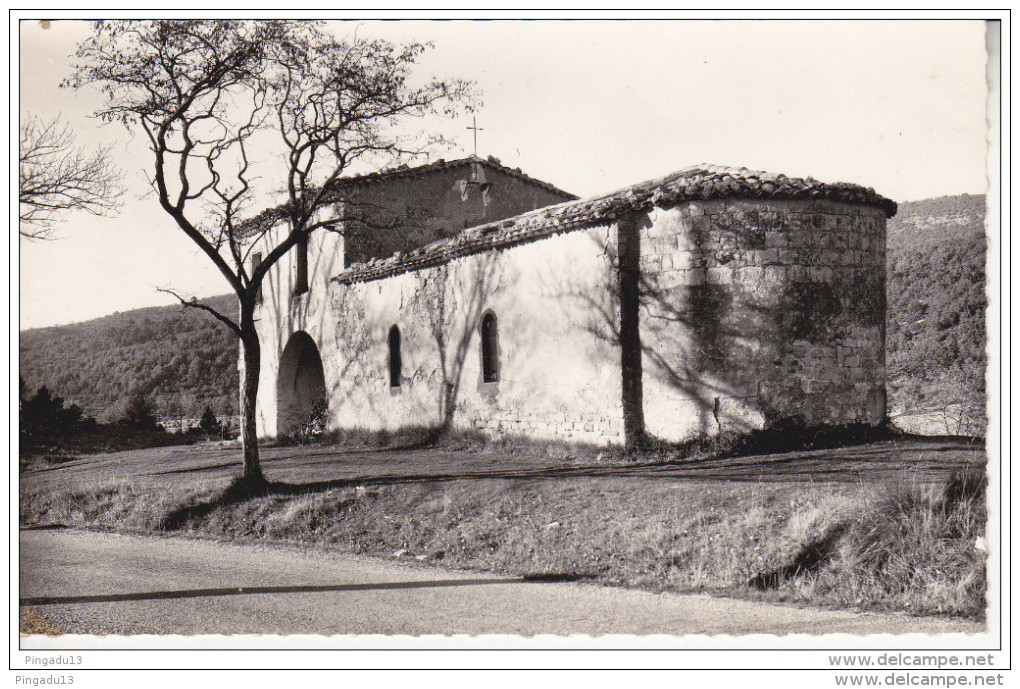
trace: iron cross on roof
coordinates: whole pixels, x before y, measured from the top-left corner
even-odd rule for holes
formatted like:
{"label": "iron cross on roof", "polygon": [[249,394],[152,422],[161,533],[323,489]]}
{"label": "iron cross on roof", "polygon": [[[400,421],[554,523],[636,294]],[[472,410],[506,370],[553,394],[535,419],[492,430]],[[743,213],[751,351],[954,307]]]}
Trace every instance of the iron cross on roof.
{"label": "iron cross on roof", "polygon": [[474,115],[472,118],[473,125],[466,128],[473,131],[474,141],[474,157],[478,157],[477,148],[477,135],[478,131],[482,131],[485,129],[477,127],[477,123]]}

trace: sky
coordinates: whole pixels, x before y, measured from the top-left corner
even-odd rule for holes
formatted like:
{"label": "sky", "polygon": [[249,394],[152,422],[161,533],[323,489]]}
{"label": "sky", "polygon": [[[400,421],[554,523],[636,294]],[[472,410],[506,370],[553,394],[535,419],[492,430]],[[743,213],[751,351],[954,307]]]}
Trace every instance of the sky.
{"label": "sky", "polygon": [[[478,152],[583,197],[607,192],[704,162],[863,184],[899,202],[950,194],[986,192],[986,65],[984,24],[976,21],[671,21],[335,22],[329,28],[339,35],[434,42],[420,63],[419,75],[471,79],[483,98],[478,117]],[[20,241],[20,329],[72,322],[149,305],[174,303],[156,289],[163,286],[200,297],[230,292],[225,280],[161,211],[142,172],[152,159],[142,138],[117,125],[102,125],[90,116],[104,102],[98,91],[59,88],[69,71],[69,56],[91,30],[85,22],[53,22],[46,28],[28,21],[21,23],[18,110],[46,119],[62,114],[84,147],[114,142],[114,160],[123,171],[126,189],[121,211],[112,217],[68,216],[52,242]],[[424,123],[457,144],[434,157],[459,158],[473,152],[469,117]]]}

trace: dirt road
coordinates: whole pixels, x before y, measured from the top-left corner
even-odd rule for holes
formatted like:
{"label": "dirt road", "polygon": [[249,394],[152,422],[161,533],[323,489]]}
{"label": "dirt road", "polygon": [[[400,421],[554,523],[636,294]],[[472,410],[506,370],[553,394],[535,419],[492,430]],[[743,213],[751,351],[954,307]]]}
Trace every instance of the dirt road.
{"label": "dirt road", "polygon": [[[142,537],[66,530],[24,530],[20,535],[20,602],[42,616],[51,627],[67,633],[104,634],[492,634],[724,634],[982,632],[981,624],[933,618],[806,609],[702,596],[659,594],[576,583],[554,583],[414,566],[384,560],[280,546],[243,545],[175,538]],[[22,638],[22,648],[32,648],[32,637]]]}

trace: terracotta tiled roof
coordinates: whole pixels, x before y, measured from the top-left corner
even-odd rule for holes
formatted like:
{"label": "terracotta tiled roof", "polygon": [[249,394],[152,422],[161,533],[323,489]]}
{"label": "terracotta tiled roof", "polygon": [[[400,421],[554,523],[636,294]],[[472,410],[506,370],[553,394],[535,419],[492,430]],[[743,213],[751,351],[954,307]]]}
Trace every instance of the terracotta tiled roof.
{"label": "terracotta tiled roof", "polygon": [[604,224],[627,212],[648,210],[654,207],[667,208],[691,201],[728,197],[792,199],[819,199],[879,207],[889,218],[894,215],[897,207],[895,202],[877,194],[873,189],[846,183],[823,183],[811,178],[791,178],[784,175],[701,163],[675,173],[600,196],[557,204],[502,220],[468,229],[454,237],[436,242],[410,252],[351,266],[333,279],[344,284],[374,280],[396,274],[441,264],[458,257],[496,248],[509,246],[582,227]]}
{"label": "terracotta tiled roof", "polygon": [[[334,194],[347,189],[379,183],[395,179],[422,176],[438,171],[479,164],[507,175],[522,180],[568,199],[577,199],[578,197],[558,188],[553,185],[525,174],[518,168],[509,168],[499,163],[498,159],[491,157],[487,159],[475,156],[448,161],[441,159],[431,163],[415,167],[404,165],[397,168],[356,176],[339,178],[333,185],[333,191],[327,202],[335,199]],[[241,223],[238,232],[239,236],[245,237],[265,229],[287,218],[287,204],[282,204],[265,210]]]}

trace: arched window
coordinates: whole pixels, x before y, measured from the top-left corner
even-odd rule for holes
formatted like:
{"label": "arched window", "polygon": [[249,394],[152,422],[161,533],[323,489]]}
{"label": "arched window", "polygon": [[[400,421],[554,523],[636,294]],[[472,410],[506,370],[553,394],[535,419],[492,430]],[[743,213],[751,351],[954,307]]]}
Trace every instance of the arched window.
{"label": "arched window", "polygon": [[401,343],[400,333],[397,326],[393,325],[390,330],[388,339],[389,345],[389,372],[390,388],[401,387],[401,376],[402,368],[400,347]]}
{"label": "arched window", "polygon": [[308,238],[304,236],[295,246],[296,253],[295,258],[296,263],[294,293],[296,295],[302,294],[308,291]]}
{"label": "arched window", "polygon": [[481,347],[483,382],[488,383],[499,381],[499,363],[497,321],[495,315],[490,312],[484,315],[481,324]]}
{"label": "arched window", "polygon": [[[259,267],[262,261],[262,252],[252,252],[251,257],[251,273],[253,274],[255,270]],[[255,302],[260,305],[263,301],[263,294],[261,282],[256,293]]]}

